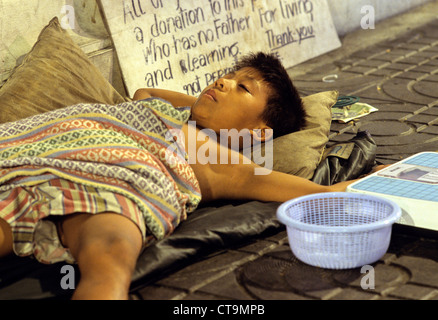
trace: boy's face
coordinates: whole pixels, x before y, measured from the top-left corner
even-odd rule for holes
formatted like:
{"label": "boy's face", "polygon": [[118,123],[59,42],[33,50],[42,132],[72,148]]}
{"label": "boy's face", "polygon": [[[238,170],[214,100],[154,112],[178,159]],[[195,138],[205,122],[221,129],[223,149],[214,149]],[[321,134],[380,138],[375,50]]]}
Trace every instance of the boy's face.
{"label": "boy's face", "polygon": [[267,103],[269,92],[269,88],[255,69],[251,68],[243,68],[219,79],[214,83],[205,88],[192,107],[192,118],[199,127],[211,129],[218,133],[220,129],[236,129],[239,131],[243,129],[264,129],[268,128],[265,122],[261,119],[261,115],[265,108]]}

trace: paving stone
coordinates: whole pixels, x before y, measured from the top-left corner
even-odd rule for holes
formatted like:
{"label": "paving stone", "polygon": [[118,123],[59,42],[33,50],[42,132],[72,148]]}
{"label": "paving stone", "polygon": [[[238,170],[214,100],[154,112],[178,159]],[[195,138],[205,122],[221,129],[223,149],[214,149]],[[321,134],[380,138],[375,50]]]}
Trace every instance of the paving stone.
{"label": "paving stone", "polygon": [[423,73],[423,79],[429,75],[426,74],[433,74],[437,72],[438,72],[438,66],[431,64],[426,63],[421,65],[419,65],[409,71]]}
{"label": "paving stone", "polygon": [[420,104],[427,104],[433,102],[435,99],[431,97],[427,97],[417,93],[407,90],[407,88],[410,83],[410,79],[401,79],[397,78],[387,82],[382,85],[382,88],[386,94],[396,100],[410,102]]}
{"label": "paving stone", "polygon": [[366,67],[370,69],[373,68],[378,68],[383,66],[386,65],[386,62],[384,61],[373,59],[368,59],[360,61],[356,64],[357,66]]}
{"label": "paving stone", "polygon": [[193,292],[195,293],[190,293],[178,300],[189,300],[194,301],[198,300],[203,301],[226,300],[230,300],[230,299],[217,294],[211,294],[200,292]]}
{"label": "paving stone", "polygon": [[287,231],[285,230],[278,232],[278,233],[271,236],[267,236],[264,240],[274,242],[280,245],[287,243],[288,239]]}
{"label": "paving stone", "polygon": [[387,69],[400,71],[404,71],[409,68],[413,66],[412,65],[404,63],[402,62],[404,61],[399,61],[401,62],[392,63],[385,68]]}
{"label": "paving stone", "polygon": [[438,23],[436,22],[432,22],[421,29],[424,35],[429,37],[432,38],[436,39],[437,37],[436,31],[438,27]]}
{"label": "paving stone", "polygon": [[422,113],[430,115],[438,116],[438,107],[436,106],[429,108]]}
{"label": "paving stone", "polygon": [[[333,62],[333,66],[337,67],[335,68],[337,69],[332,71],[336,71],[340,69],[347,69],[352,66],[355,65],[357,65],[362,59],[359,60],[351,57],[348,57],[342,60]],[[313,70],[316,70],[323,73],[327,72],[327,70],[326,65],[323,66]]]}
{"label": "paving stone", "polygon": [[[412,51],[417,51],[426,50],[431,46],[428,44],[424,45],[426,44],[407,42],[409,43],[398,43],[397,47],[401,49],[404,49]],[[397,42],[399,41],[398,39]]]}
{"label": "paving stone", "polygon": [[408,70],[410,71],[404,71],[404,72],[397,75],[396,77],[398,78],[412,80],[417,80],[424,76],[424,73],[420,72],[415,72],[417,71]]}
{"label": "paving stone", "polygon": [[347,72],[359,74],[366,74],[371,68],[367,66],[357,65],[356,65],[342,71]]}
{"label": "paving stone", "polygon": [[418,133],[405,136],[404,139],[399,138],[395,138],[392,136],[385,136],[371,135],[378,146],[408,146],[416,144],[421,144],[427,139],[425,136],[423,130],[420,135],[419,133]]}
{"label": "paving stone", "polygon": [[395,145],[378,145],[377,150],[377,158],[383,156],[394,155],[396,159],[400,160],[416,153],[427,151],[438,151],[438,141],[433,141],[431,142],[425,142],[422,144]]}
{"label": "paving stone", "polygon": [[[429,81],[438,83],[438,74],[432,74],[434,75],[430,75],[423,79],[422,81],[427,82]],[[438,65],[438,60],[437,62],[437,67]]]}
{"label": "paving stone", "polygon": [[[240,273],[241,284],[245,287],[248,292],[261,299],[295,299],[299,296],[307,298],[321,298],[329,294],[334,290],[338,290],[338,287],[332,283],[330,278],[326,277],[326,270],[309,266],[299,261],[293,255],[288,247],[286,250],[278,253],[277,257],[271,255],[260,258],[242,266]],[[277,258],[278,256],[282,256],[282,258]]]}
{"label": "paving stone", "polygon": [[294,263],[298,263],[298,261],[296,257],[295,258],[291,252],[291,251],[290,247],[288,243],[282,245],[275,248],[275,249],[271,251],[266,253],[265,256],[270,257],[272,257],[276,259],[281,259]]}
{"label": "paving stone", "polygon": [[304,96],[314,93],[323,91],[338,90],[341,94],[346,95],[350,95],[361,90],[365,87],[377,85],[381,80],[380,78],[372,75],[362,76],[355,73],[349,73],[345,71],[337,72],[338,78],[332,83],[326,83],[321,80],[328,74],[323,74],[317,81],[313,81],[298,79],[294,81],[295,85],[299,88],[300,93],[304,93]]}
{"label": "paving stone", "polygon": [[392,69],[386,68],[381,68],[383,69],[378,69],[372,70],[371,75],[377,76],[385,78],[386,77],[391,78],[403,71],[399,70]]}
{"label": "paving stone", "polygon": [[399,298],[413,300],[428,300],[436,298],[438,294],[438,290],[437,289],[411,284],[406,284],[400,287],[396,288],[387,294],[395,298]]}
{"label": "paving stone", "polygon": [[419,50],[412,50],[404,48],[401,47],[397,45],[396,47],[388,52],[389,53],[392,55],[400,56],[401,57],[405,57],[416,53]]}
{"label": "paving stone", "polygon": [[[424,65],[431,65],[435,67],[438,67],[438,59],[434,59],[436,60],[430,60]],[[433,75],[434,75],[438,74],[438,72],[437,71],[433,71],[432,74]],[[431,80],[433,81],[436,81],[434,77],[431,77],[435,80]]]}
{"label": "paving stone", "polygon": [[417,65],[427,62],[429,59],[426,58],[421,56],[413,55],[413,56],[402,58],[404,59],[399,60],[399,62],[403,62],[404,64]]}
{"label": "paving stone", "polygon": [[426,44],[430,44],[435,46],[438,41],[436,37],[420,37],[416,39],[412,42],[417,43]]}
{"label": "paving stone", "polygon": [[360,122],[362,125],[367,122],[378,121],[391,121],[400,122],[400,119],[402,119],[406,116],[406,112],[402,112],[397,110],[393,110],[396,108],[394,106],[385,108],[377,104],[372,104],[380,110],[378,111],[370,114],[365,117],[367,118]]}
{"label": "paving stone", "polygon": [[382,294],[389,288],[397,287],[405,283],[409,280],[409,274],[406,270],[395,265],[390,265],[379,263],[372,265],[370,269],[356,269],[348,270],[335,274],[334,279],[345,286],[348,286],[360,290],[371,291],[375,294]]}
{"label": "paving stone", "polygon": [[166,287],[162,286],[152,285],[151,286],[147,286],[137,291],[137,295],[143,300],[170,300],[178,297],[185,293],[181,290]]}
{"label": "paving stone", "polygon": [[421,81],[416,83],[412,86],[413,90],[414,90],[418,93],[429,97],[438,98],[438,82]]}
{"label": "paving stone", "polygon": [[434,121],[437,121],[437,117],[436,116],[423,113],[415,115],[414,115],[408,119],[408,122],[413,122],[423,124],[427,124]]}
{"label": "paving stone", "polygon": [[[428,50],[420,51],[415,54],[416,57],[422,57],[428,60],[432,60],[437,58],[438,56],[438,52],[433,50]],[[434,47],[430,47],[428,48],[432,48]]]}
{"label": "paving stone", "polygon": [[386,137],[392,136],[392,133],[397,132],[398,135],[407,135],[414,132],[413,128],[407,124],[398,121],[394,121],[376,120],[378,121],[361,122],[360,127],[361,130],[366,130],[370,132],[374,136],[388,136]]}
{"label": "paving stone", "polygon": [[[312,74],[319,78],[321,77],[321,74],[331,74],[337,72],[342,64],[343,65],[349,65],[348,62],[348,61],[341,62],[343,63],[336,62],[324,65],[325,66],[318,67],[306,73],[303,77],[306,78],[310,75],[312,75]],[[293,80],[295,79],[294,77]]]}
{"label": "paving stone", "polygon": [[436,291],[434,292],[433,292],[428,296],[424,297],[423,300],[438,300],[438,292]]}
{"label": "paving stone", "polygon": [[186,290],[193,291],[205,285],[209,282],[220,276],[232,271],[240,265],[249,260],[252,255],[243,252],[231,251],[227,251],[215,255],[205,260],[193,264],[157,282],[156,284],[171,287],[178,288]]}
{"label": "paving stone", "polygon": [[314,298],[308,297],[303,295],[299,293],[296,293],[292,291],[280,291],[269,289],[271,288],[260,287],[256,284],[247,284],[246,288],[256,300],[314,300]]}
{"label": "paving stone", "polygon": [[262,240],[260,241],[256,241],[250,244],[236,248],[234,249],[236,250],[244,252],[262,255],[267,252],[274,250],[275,248],[279,246],[277,243],[269,241]]}
{"label": "paving stone", "polygon": [[[428,259],[421,256],[417,256],[410,253],[402,256],[394,261],[395,264],[405,267],[411,274],[411,278],[409,282],[413,284],[420,285],[425,285],[423,286],[438,288],[438,263],[432,259]],[[437,253],[437,249],[435,249],[435,254]]]}
{"label": "paving stone", "polygon": [[198,289],[195,293],[205,293],[213,295],[220,293],[221,297],[225,299],[244,300],[255,298],[248,293],[246,288],[239,283],[239,276],[238,272],[232,272]]}
{"label": "paving stone", "polygon": [[388,46],[376,45],[376,46],[368,48],[369,49],[365,50],[358,51],[352,54],[350,58],[355,60],[366,59],[384,54],[389,51],[388,50]]}
{"label": "paving stone", "polygon": [[[345,132],[341,133],[341,134],[337,132],[333,132],[330,136],[330,142],[335,143],[340,143],[348,141],[356,136],[357,132],[358,131],[353,131],[352,130]],[[329,144],[330,146],[330,143]]]}
{"label": "paving stone", "polygon": [[[424,128],[422,128],[421,132],[429,134],[431,134],[434,138],[437,134],[438,136],[438,125],[431,125],[433,126],[428,126]],[[438,151],[437,149],[436,151]]]}
{"label": "paving stone", "polygon": [[330,300],[376,300],[380,298],[380,295],[375,293],[371,290],[366,291],[364,290],[359,290],[350,288],[346,288],[341,290],[337,294],[330,298]]}
{"label": "paving stone", "polygon": [[[393,103],[379,103],[379,104],[375,106],[383,113],[387,112],[390,113],[394,113],[398,115],[393,117],[395,118],[396,116],[398,120],[402,119],[407,115],[414,113],[422,107],[425,105],[420,105],[412,103],[406,102],[398,102],[394,101]],[[372,114],[368,117],[374,116],[374,114]]]}
{"label": "paving stone", "polygon": [[425,50],[427,51],[438,52],[438,45],[435,44],[434,46],[430,46]]}
{"label": "paving stone", "polygon": [[379,154],[376,158],[377,163],[380,164],[386,165],[395,163],[396,162],[406,158],[412,154],[408,153],[403,153],[403,152],[396,154],[389,154],[381,152],[379,152]]}
{"label": "paving stone", "polygon": [[385,61],[386,62],[390,62],[394,63],[403,59],[404,59],[404,57],[396,54],[394,53],[384,53],[386,54],[379,55],[372,58],[372,59],[377,60]]}

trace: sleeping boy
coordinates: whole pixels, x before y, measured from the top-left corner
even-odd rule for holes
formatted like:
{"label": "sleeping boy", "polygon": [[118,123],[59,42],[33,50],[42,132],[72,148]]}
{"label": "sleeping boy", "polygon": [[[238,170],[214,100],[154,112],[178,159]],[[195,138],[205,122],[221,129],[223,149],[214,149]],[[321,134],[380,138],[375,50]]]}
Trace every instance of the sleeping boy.
{"label": "sleeping boy", "polygon": [[[305,114],[301,100],[286,71],[275,56],[261,53],[246,56],[237,64],[234,71],[219,79],[203,90],[199,97],[158,89],[139,89],[128,106],[76,105],[0,126],[0,257],[13,252],[18,255],[32,255],[38,260],[45,263],[64,261],[77,263],[81,273],[80,281],[72,298],[79,299],[126,299],[138,256],[150,237],[160,239],[171,233],[201,201],[220,199],[233,199],[283,202],[303,195],[321,192],[344,191],[349,182],[343,182],[330,186],[322,186],[303,178],[269,170],[249,161],[239,150],[246,144],[263,142],[302,129]],[[208,138],[208,132],[221,136],[220,142]],[[239,142],[239,147],[229,148],[230,140]]]}

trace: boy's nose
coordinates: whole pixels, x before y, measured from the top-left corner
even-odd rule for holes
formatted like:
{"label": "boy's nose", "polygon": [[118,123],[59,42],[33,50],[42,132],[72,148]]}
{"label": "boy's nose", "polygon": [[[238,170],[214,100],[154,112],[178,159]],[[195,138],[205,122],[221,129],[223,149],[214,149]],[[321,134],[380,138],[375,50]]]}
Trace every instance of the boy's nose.
{"label": "boy's nose", "polygon": [[232,85],[232,80],[227,79],[223,78],[220,78],[216,81],[215,86],[218,88],[223,91],[227,91],[231,88],[233,84]]}

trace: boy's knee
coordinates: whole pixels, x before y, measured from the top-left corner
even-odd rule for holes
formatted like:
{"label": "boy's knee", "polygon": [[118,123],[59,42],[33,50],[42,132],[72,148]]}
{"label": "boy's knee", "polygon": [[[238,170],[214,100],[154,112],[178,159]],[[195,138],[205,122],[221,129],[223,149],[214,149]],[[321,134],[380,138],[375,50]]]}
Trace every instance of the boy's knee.
{"label": "boy's knee", "polygon": [[79,263],[87,261],[92,261],[95,263],[112,263],[114,266],[119,264],[130,265],[136,262],[142,246],[142,235],[139,228],[130,220],[123,216],[116,214],[109,213],[103,214],[74,217],[64,222],[63,226],[66,243],[72,254]]}
{"label": "boy's knee", "polygon": [[122,263],[122,264],[137,258],[141,248],[138,242],[120,235],[110,234],[106,236],[93,239],[84,244],[79,248],[78,259],[82,256],[87,256],[87,258],[96,259],[100,257],[102,259],[114,260],[114,264]]}
{"label": "boy's knee", "polygon": [[74,295],[74,299],[126,299],[132,277],[140,250],[136,242],[119,235],[109,235],[99,239],[95,238],[89,241],[79,248],[77,255],[77,260],[81,275],[81,279],[77,289]]}

